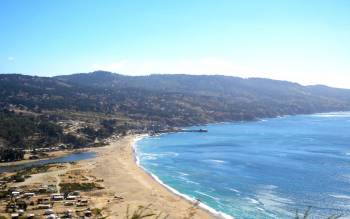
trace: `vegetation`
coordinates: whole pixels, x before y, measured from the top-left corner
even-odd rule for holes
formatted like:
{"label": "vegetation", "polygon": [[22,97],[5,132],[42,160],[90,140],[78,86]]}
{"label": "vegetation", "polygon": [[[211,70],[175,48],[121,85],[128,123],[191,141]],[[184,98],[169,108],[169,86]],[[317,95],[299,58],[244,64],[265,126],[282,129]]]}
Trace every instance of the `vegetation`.
{"label": "vegetation", "polygon": [[0,148],[0,161],[3,162],[15,161],[22,160],[24,156],[24,151],[16,149],[10,148]]}
{"label": "vegetation", "polygon": [[20,172],[24,175],[29,175],[41,173],[47,172],[51,165],[52,164],[45,164],[47,165],[43,165],[31,167],[26,168],[20,171],[18,172]]}
{"label": "vegetation", "polygon": [[8,190],[0,190],[0,199],[6,198],[9,194],[10,196],[10,191]]}
{"label": "vegetation", "polygon": [[199,208],[199,204],[200,202],[198,199],[188,210],[187,215],[182,219],[190,219],[194,218],[195,215],[198,208]]}
{"label": "vegetation", "polygon": [[[99,71],[87,74],[77,74],[50,78],[44,77],[35,77],[16,74],[0,74],[0,147],[7,148],[32,148],[49,147],[66,144],[72,147],[80,147],[96,145],[113,134],[124,135],[130,131],[145,132],[206,123],[228,121],[255,120],[259,118],[332,111],[350,110],[350,90],[331,88],[323,86],[302,86],[298,84],[289,82],[255,78],[245,79],[235,77],[217,76],[165,75],[138,76],[133,77]],[[16,156],[5,160],[13,160],[22,158]]]}
{"label": "vegetation", "polygon": [[[100,124],[100,128],[98,129],[92,128],[94,127],[87,126],[80,129],[79,128],[79,132],[85,134],[90,140],[101,139],[107,138],[117,131],[116,126],[117,128],[117,124],[116,120],[112,119],[103,119]],[[120,128],[119,126],[119,130],[120,132]]]}
{"label": "vegetation", "polygon": [[99,217],[99,219],[102,215],[102,209],[98,208],[94,208],[92,209],[91,210],[92,214],[96,217]]}
{"label": "vegetation", "polygon": [[88,74],[80,74],[51,78],[35,77],[20,75],[0,75],[0,102],[24,107],[33,111],[65,109],[89,112],[99,112],[116,115],[140,121],[149,121],[153,124],[161,125],[180,126],[202,123],[224,121],[253,120],[258,118],[279,116],[289,114],[299,114],[330,111],[350,110],[350,90],[338,89],[319,86],[303,86],[289,82],[255,78],[249,79],[221,76],[162,75],[142,76],[136,77],[126,76],[104,72],[95,72]]}
{"label": "vegetation", "polygon": [[[74,147],[82,147],[89,143],[89,139],[70,133],[65,133],[62,127],[49,118],[43,116],[22,114],[12,111],[3,108],[0,112],[0,161],[5,162],[22,160],[24,156],[24,152],[23,149],[33,149],[35,154],[35,149],[39,148],[56,146],[60,144],[68,144]],[[97,133],[96,137],[101,138],[105,138],[111,135],[113,133],[105,131],[101,134]],[[90,139],[90,144],[94,139]],[[85,133],[88,135],[91,133]]]}
{"label": "vegetation", "polygon": [[49,163],[48,165],[44,165],[32,167],[30,167],[14,172],[16,173],[12,175],[7,177],[2,178],[1,180],[9,182],[15,181],[16,182],[24,182],[26,178],[30,177],[33,174],[47,172],[50,166]]}
{"label": "vegetation", "polygon": [[90,191],[94,189],[99,188],[99,186],[94,183],[60,183],[59,185],[63,193],[69,193],[75,191]]}
{"label": "vegetation", "polygon": [[153,212],[151,208],[151,204],[147,206],[138,206],[138,207],[131,215],[129,211],[130,211],[129,206],[127,208],[126,215],[125,219],[140,219],[147,218],[160,219],[164,219],[168,218],[168,215],[164,216],[162,216],[162,213],[157,214]]}
{"label": "vegetation", "polygon": [[[332,88],[324,86],[302,86],[295,83],[257,78],[244,79],[235,77],[217,76],[165,75],[138,76],[133,77],[99,71],[87,74],[77,74],[50,78],[28,76],[16,74],[0,74],[0,161],[11,161],[23,159],[23,149],[49,147],[65,144],[74,147],[80,147],[98,144],[113,134],[125,135],[129,131],[155,131],[175,127],[214,122],[229,121],[255,120],[259,118],[322,112],[350,110],[350,90]],[[149,206],[139,206],[132,214],[127,208],[126,219],[151,218],[164,218],[168,217],[153,212]],[[96,183],[60,183],[62,192],[71,192],[76,190],[88,191],[99,187]],[[5,179],[9,181],[22,181],[31,174],[47,170],[48,166],[24,169]],[[193,218],[199,205],[194,205],[188,210],[188,214],[185,219]],[[295,219],[310,218],[310,208],[303,214],[296,213]],[[342,215],[333,215],[327,219],[336,219]],[[96,209],[94,214],[101,214],[100,209]],[[2,192],[0,196],[5,196],[7,192]]]}
{"label": "vegetation", "polygon": [[[62,128],[49,120],[44,118],[37,117],[30,115],[23,115],[4,109],[6,110],[0,110],[0,138],[4,141],[16,148],[22,148],[31,146],[37,143],[44,143],[49,144],[56,141],[63,136]],[[37,138],[29,138],[34,136],[35,134]]]}

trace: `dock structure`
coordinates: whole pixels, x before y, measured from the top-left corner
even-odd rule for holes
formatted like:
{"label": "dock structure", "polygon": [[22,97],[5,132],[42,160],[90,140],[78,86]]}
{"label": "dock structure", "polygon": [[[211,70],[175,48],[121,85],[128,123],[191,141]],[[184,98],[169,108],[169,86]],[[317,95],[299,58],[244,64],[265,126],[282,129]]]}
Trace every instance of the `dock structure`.
{"label": "dock structure", "polygon": [[155,132],[156,134],[163,133],[174,133],[189,132],[194,132],[205,133],[209,131],[205,129],[171,129],[169,130],[160,130]]}

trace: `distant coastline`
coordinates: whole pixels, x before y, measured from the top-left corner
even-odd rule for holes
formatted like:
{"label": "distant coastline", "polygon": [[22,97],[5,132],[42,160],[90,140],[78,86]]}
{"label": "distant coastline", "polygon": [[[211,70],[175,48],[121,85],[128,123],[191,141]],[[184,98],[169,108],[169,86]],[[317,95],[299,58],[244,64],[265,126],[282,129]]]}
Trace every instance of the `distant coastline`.
{"label": "distant coastline", "polygon": [[[337,120],[342,123],[342,117],[349,118],[350,118],[350,112],[348,111],[335,111],[337,112],[321,113],[308,114],[298,115],[286,115],[286,116],[263,119],[261,121],[268,124],[274,124],[271,128],[273,129],[277,123],[280,123],[280,121],[286,125],[287,124],[292,124],[296,125],[299,122],[301,122],[306,121],[308,125],[309,123],[307,122],[312,122],[309,124],[315,124],[314,122],[318,122],[320,121],[318,117],[326,119],[329,119],[327,121],[331,122]],[[140,162],[140,158],[139,158],[137,153],[141,151],[138,151],[137,146],[138,142],[145,138],[151,137],[152,139],[152,136],[145,135],[141,137],[136,139],[135,140],[133,148],[134,148],[134,152],[135,160],[139,167],[145,171],[155,180],[159,183],[164,186],[170,191],[192,202],[196,201],[187,194],[191,194],[194,195],[191,193],[185,194],[176,190],[174,187],[168,185],[163,181],[162,181],[160,177],[152,171],[152,172],[147,169],[147,167],[141,165]],[[157,154],[162,155],[166,152],[167,153],[171,153],[180,152],[178,151],[172,151],[169,146],[173,144],[177,144],[181,145],[180,140],[178,142],[174,139],[177,137],[170,137],[169,140],[171,139],[171,144],[165,149],[158,151],[157,149],[146,151],[148,152],[144,152],[151,155],[148,156],[157,157]],[[256,126],[249,121],[245,121],[247,122],[224,122],[207,124],[213,126],[212,128],[216,127],[220,127],[220,123],[224,125],[224,127],[221,129],[226,130],[224,123],[228,125],[233,124],[242,125],[247,127]],[[219,215],[223,217],[227,216],[222,214],[221,213],[211,208],[206,205],[202,204],[201,207],[207,210],[215,215]],[[153,165],[158,165],[156,166],[154,167],[155,169],[162,167],[161,165],[164,164],[169,164],[163,161],[158,161],[160,162],[155,161]],[[202,127],[204,126],[200,125],[198,126],[194,126],[188,127],[186,128],[193,129],[204,128]],[[222,161],[218,159],[217,165],[218,164],[222,165],[227,163],[226,161]],[[340,156],[344,155],[348,156],[348,152],[341,153],[339,152]],[[322,207],[315,205],[315,210],[318,210],[322,208]],[[267,126],[265,125],[259,124],[258,127],[263,128]],[[186,167],[182,166],[183,167],[177,170],[178,171],[184,172],[182,171]],[[177,134],[173,133],[169,132],[169,134],[172,136]],[[158,160],[162,160],[162,159],[166,160],[167,159],[162,156],[159,157],[163,157]],[[168,174],[174,174],[176,175],[176,171],[174,170],[175,172],[171,172]],[[170,175],[159,175],[165,177],[170,177]],[[216,132],[211,132],[212,129],[208,130],[210,134],[211,134]],[[189,178],[185,177],[189,180],[192,180],[193,183],[193,178],[187,177]],[[186,141],[185,145],[191,144],[190,143]],[[153,158],[152,159],[150,158],[148,162],[152,162]],[[288,121],[293,123],[286,123],[283,121]],[[170,170],[170,168],[168,169],[163,170],[163,172],[167,170],[171,171]],[[179,177],[179,182],[183,180]],[[186,150],[187,154],[191,152]],[[288,149],[286,152],[282,152],[288,154]],[[176,159],[171,162],[175,162],[177,158],[173,158]],[[296,206],[292,207],[297,209],[297,204]],[[164,136],[165,132],[160,135]],[[337,156],[339,155],[334,154],[336,155],[331,155],[333,156]],[[258,120],[256,124],[260,123]],[[198,181],[194,180],[194,182],[200,182]],[[299,131],[299,128],[295,129]],[[290,148],[293,145],[289,145]],[[187,156],[186,159],[190,159]],[[182,191],[186,191],[184,188]],[[170,155],[168,155],[172,157],[174,156]],[[229,217],[231,216],[227,217],[225,218],[231,218]],[[203,141],[200,143],[203,144]],[[178,148],[181,149],[181,146]],[[350,121],[350,120],[346,120],[346,121]],[[321,126],[319,127],[323,127],[325,126]],[[311,139],[313,138],[309,138],[307,139]],[[311,154],[308,156],[312,156]],[[211,161],[215,161],[217,160],[213,160]],[[186,171],[186,173],[190,173]],[[197,178],[197,180],[201,180],[199,179]],[[333,213],[329,213],[330,215]],[[278,152],[275,153],[279,154]],[[177,157],[177,154],[176,156],[173,157]],[[184,184],[181,185],[184,186]],[[307,133],[309,132],[304,132]],[[200,135],[195,135],[198,136]],[[167,137],[166,135],[165,138]],[[322,139],[324,138],[319,138]],[[215,158],[210,158],[213,159]],[[329,176],[328,174],[327,177]],[[175,181],[174,184],[175,186]],[[338,190],[333,190],[336,191]]]}
{"label": "distant coastline", "polygon": [[[107,146],[87,149],[96,153],[96,156],[88,160],[81,160],[76,163],[82,166],[84,170],[92,171],[90,172],[98,178],[103,179],[104,185],[106,189],[101,197],[110,197],[106,194],[123,194],[123,199],[125,196],[125,203],[120,206],[111,205],[107,208],[110,216],[117,212],[123,212],[126,208],[126,204],[130,203],[135,204],[135,203],[145,205],[150,204],[150,201],[155,204],[155,208],[161,212],[168,213],[175,218],[181,218],[186,213],[186,209],[190,208],[196,201],[195,199],[190,196],[180,192],[165,183],[156,175],[147,170],[148,169],[140,164],[139,153],[137,145],[140,141],[146,138],[153,137],[148,134],[128,134],[127,136],[121,137],[114,136],[106,141]],[[199,203],[198,215],[195,219],[220,218],[231,219],[235,217],[216,210],[203,203]],[[343,116],[350,117],[350,111],[340,111],[336,112],[296,115],[300,117],[306,116],[317,117],[341,117]],[[195,130],[203,128],[200,124],[199,126],[184,127],[185,131],[187,129]],[[219,123],[211,123],[207,125],[229,124],[233,122],[221,122]],[[171,134],[172,132],[158,133],[157,136]],[[278,117],[268,119],[264,122],[276,119]],[[287,115],[279,118],[291,117]],[[98,201],[92,203],[100,205]],[[110,168],[102,168],[107,165]],[[16,163],[9,163],[8,165],[12,165]],[[250,124],[250,121],[245,122]],[[134,194],[137,189],[137,194]],[[341,196],[334,196],[335,198]],[[116,211],[113,210],[115,207]]]}

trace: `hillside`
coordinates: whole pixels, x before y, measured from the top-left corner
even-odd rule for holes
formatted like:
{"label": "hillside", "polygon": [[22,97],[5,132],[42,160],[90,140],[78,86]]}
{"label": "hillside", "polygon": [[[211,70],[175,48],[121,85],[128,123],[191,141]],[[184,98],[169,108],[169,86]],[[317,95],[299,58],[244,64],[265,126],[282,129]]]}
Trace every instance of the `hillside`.
{"label": "hillside", "polygon": [[[198,96],[208,98],[214,98],[216,101],[221,102],[215,110],[219,112],[226,109],[234,114],[242,114],[252,118],[257,118],[282,115],[342,110],[349,110],[350,100],[350,90],[333,88],[322,86],[302,86],[296,83],[259,78],[252,78],[246,79],[234,77],[216,75],[212,76],[176,75],[125,76],[108,72],[98,71],[87,74],[77,74],[55,77],[59,80],[79,86],[96,87],[115,90],[118,89],[143,89],[149,91],[160,92],[165,95],[173,93],[183,94],[187,96]],[[238,120],[242,119],[234,116],[232,120]]]}
{"label": "hillside", "polygon": [[[0,106],[18,117],[26,117],[25,122],[33,121],[36,132],[29,132],[25,139],[33,139],[33,136],[44,136],[38,124],[42,121],[60,124],[60,131],[59,136],[65,136],[70,133],[79,139],[78,143],[94,142],[95,138],[103,139],[113,132],[121,133],[127,130],[152,130],[214,122],[250,120],[255,120],[260,118],[321,112],[350,110],[350,90],[333,88],[322,86],[302,86],[298,84],[284,81],[256,78],[244,79],[236,77],[220,76],[168,75],[128,76],[100,71],[90,73],[51,77],[38,77],[15,74],[0,74]],[[51,136],[50,138],[33,141],[47,145],[57,138]],[[14,139],[17,141],[0,136],[0,142],[24,142]],[[72,128],[68,123],[78,127]]]}

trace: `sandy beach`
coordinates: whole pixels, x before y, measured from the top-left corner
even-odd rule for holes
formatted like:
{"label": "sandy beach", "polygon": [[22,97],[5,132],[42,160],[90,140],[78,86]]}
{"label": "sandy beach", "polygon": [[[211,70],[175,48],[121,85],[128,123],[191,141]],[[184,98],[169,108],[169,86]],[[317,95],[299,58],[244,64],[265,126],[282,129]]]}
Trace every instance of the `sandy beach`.
{"label": "sandy beach", "polygon": [[[104,215],[110,218],[125,218],[126,212],[129,205],[130,212],[140,206],[149,206],[156,215],[160,213],[164,216],[168,215],[168,218],[188,218],[193,208],[193,204],[186,200],[174,194],[157,182],[148,174],[138,167],[134,158],[132,145],[136,136],[129,136],[118,140],[112,141],[108,146],[96,149],[97,156],[93,159],[79,162],[79,164],[85,168],[89,169],[89,173],[97,178],[103,179],[105,189],[93,192],[92,196],[97,198],[92,198],[92,206],[103,209]],[[204,219],[209,218],[214,218],[214,216],[202,209],[197,209],[195,214],[192,218]],[[119,197],[117,200],[107,197]]]}
{"label": "sandy beach", "polygon": [[[48,168],[32,174],[22,182],[10,182],[8,186],[13,186],[23,193],[37,191],[36,189],[48,187],[55,188],[58,193],[62,192],[64,186],[71,184],[83,185],[85,183],[93,185],[92,189],[81,191],[81,199],[86,199],[89,205],[84,208],[89,209],[94,209],[94,212],[99,212],[97,218],[131,218],[133,212],[142,206],[147,208],[143,214],[154,214],[152,218],[162,219],[166,218],[177,219],[203,219],[216,218],[214,215],[172,192],[158,182],[150,175],[137,165],[134,156],[133,145],[137,136],[133,135],[110,141],[109,145],[102,147],[89,149],[97,153],[95,158],[75,162],[49,165]],[[59,215],[63,215],[67,208],[61,200],[52,204],[53,210]],[[9,201],[5,199],[0,202],[0,215],[6,212],[6,207]],[[27,211],[41,216],[43,212],[34,205]],[[39,199],[50,197],[48,194],[40,194],[32,199],[33,203],[37,203]],[[85,209],[76,205],[68,207],[80,213]],[[3,177],[12,175],[10,173],[4,173]]]}

